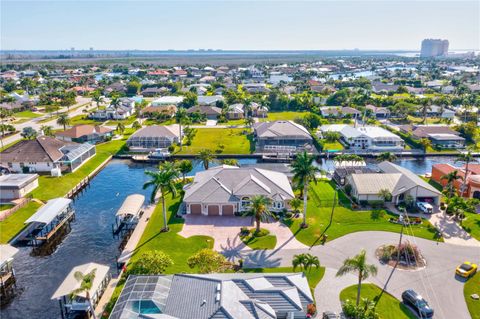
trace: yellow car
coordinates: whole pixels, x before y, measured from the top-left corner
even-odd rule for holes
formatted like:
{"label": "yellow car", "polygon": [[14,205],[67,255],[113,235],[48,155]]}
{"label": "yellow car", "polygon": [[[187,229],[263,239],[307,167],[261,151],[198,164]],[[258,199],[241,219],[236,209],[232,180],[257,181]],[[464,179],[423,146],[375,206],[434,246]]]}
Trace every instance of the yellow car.
{"label": "yellow car", "polygon": [[471,277],[471,276],[475,275],[476,272],[478,267],[477,266],[476,264],[467,261],[465,262],[456,268],[456,274],[462,277],[467,278]]}

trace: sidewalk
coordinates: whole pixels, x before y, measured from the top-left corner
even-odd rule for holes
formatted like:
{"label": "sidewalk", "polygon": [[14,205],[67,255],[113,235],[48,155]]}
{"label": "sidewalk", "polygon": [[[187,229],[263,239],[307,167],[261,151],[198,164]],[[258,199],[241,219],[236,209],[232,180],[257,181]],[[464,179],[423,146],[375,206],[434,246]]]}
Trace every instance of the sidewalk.
{"label": "sidewalk", "polygon": [[474,238],[461,227],[452,217],[445,214],[443,212],[439,212],[431,215],[429,219],[430,223],[436,227],[442,234],[445,242],[450,244],[475,247],[480,247],[480,242]]}
{"label": "sidewalk", "polygon": [[[119,259],[120,260],[127,264],[133,254],[136,247],[141,238],[151,216],[155,209],[156,205],[149,205],[145,210],[139,222],[126,245]],[[122,277],[123,271],[115,278],[112,278],[109,283],[107,287],[95,309],[95,313],[98,318],[100,318],[106,306],[110,300],[121,277]]]}

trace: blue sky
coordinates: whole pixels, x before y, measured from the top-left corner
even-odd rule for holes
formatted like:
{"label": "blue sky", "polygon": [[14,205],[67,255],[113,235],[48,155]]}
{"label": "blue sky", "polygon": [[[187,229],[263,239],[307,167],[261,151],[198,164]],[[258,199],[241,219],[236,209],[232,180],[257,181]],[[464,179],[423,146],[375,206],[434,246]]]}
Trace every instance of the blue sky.
{"label": "blue sky", "polygon": [[47,1],[1,0],[1,20],[0,43],[1,49],[67,49],[71,47],[78,49],[144,49],[151,50],[208,48],[229,50],[259,49],[299,50],[358,49],[395,49],[418,50],[423,38],[449,38],[451,49],[479,49],[480,35],[480,1],[413,0],[409,1],[380,0],[368,1],[327,1],[323,0],[299,1],[266,0],[254,1],[237,0],[195,1],[153,1],[115,0],[79,1],[67,0]]}

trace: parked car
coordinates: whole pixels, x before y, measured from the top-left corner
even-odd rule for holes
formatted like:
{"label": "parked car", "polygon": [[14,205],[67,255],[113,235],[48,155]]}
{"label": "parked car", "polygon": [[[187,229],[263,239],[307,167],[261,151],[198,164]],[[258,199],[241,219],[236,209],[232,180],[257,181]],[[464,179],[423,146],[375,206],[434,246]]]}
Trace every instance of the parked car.
{"label": "parked car", "polygon": [[464,278],[469,278],[473,276],[477,272],[478,266],[472,262],[466,261],[456,268],[456,274]]}
{"label": "parked car", "polygon": [[405,305],[411,308],[418,314],[420,318],[432,318],[434,314],[433,310],[428,304],[426,300],[420,295],[414,291],[410,289],[403,292],[402,295],[402,300]]}
{"label": "parked car", "polygon": [[431,204],[424,202],[417,202],[417,208],[424,213],[428,214],[432,214],[433,212],[433,206]]}

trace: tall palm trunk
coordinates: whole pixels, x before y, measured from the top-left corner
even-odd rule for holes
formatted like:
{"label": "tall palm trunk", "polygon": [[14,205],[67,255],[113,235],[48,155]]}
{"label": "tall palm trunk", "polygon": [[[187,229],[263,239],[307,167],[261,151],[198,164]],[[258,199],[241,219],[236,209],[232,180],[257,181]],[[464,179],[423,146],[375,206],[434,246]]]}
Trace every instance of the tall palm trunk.
{"label": "tall palm trunk", "polygon": [[182,150],[183,145],[182,142],[183,138],[182,137],[182,126],[180,122],[182,121],[179,121],[179,135],[180,139],[179,141],[180,149]]}
{"label": "tall palm trunk", "polygon": [[255,218],[256,220],[256,232],[259,233],[260,231],[260,225],[261,219],[259,214],[256,214]]}
{"label": "tall palm trunk", "polygon": [[465,173],[462,186],[461,192],[461,196],[463,197],[465,192],[465,190],[467,183],[467,179],[469,171],[469,160],[467,160],[466,163],[465,169]]}
{"label": "tall palm trunk", "polygon": [[303,194],[303,227],[307,227],[306,214],[307,216],[307,210],[308,186],[308,181],[304,181]]}
{"label": "tall palm trunk", "polygon": [[165,201],[165,195],[163,190],[161,190],[162,202],[162,207],[163,215],[164,225],[163,229],[164,231],[168,231],[167,218],[166,206]]}
{"label": "tall palm trunk", "polygon": [[93,304],[91,302],[90,295],[87,289],[86,294],[86,296],[90,309],[93,319],[98,319],[96,318],[95,309],[93,308]]}
{"label": "tall palm trunk", "polygon": [[362,276],[362,272],[360,271],[359,270],[358,281],[357,294],[356,301],[356,305],[358,306],[360,301],[361,291]]}

